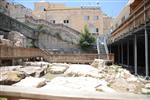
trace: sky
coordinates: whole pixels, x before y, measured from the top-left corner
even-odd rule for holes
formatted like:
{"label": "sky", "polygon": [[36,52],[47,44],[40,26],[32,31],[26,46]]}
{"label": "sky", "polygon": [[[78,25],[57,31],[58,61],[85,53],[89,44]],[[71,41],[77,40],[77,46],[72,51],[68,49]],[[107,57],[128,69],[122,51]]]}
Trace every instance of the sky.
{"label": "sky", "polygon": [[[118,14],[119,16],[119,14],[125,5],[127,4],[128,0],[44,0],[51,3],[63,3],[67,6],[69,7],[73,7],[88,6],[96,6],[100,7],[102,11],[106,14],[111,17],[116,17]],[[41,0],[10,0],[16,3],[18,3],[22,4],[26,7],[31,9],[34,10],[34,4],[35,2],[39,2]]]}

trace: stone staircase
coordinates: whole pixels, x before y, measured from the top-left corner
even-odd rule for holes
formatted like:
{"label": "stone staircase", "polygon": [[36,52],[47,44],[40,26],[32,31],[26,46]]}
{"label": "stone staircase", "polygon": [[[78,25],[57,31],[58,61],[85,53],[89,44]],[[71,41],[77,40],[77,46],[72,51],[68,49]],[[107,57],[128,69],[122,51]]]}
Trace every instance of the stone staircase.
{"label": "stone staircase", "polygon": [[8,32],[11,31],[17,31],[21,33],[28,38],[32,39],[37,40],[38,36],[37,38],[38,34],[35,34],[36,30],[32,28],[27,25],[25,25],[25,24],[18,21],[17,20],[10,17],[2,13],[0,13],[0,30]]}
{"label": "stone staircase", "polygon": [[[76,40],[76,45],[79,39],[80,33],[81,32],[79,32],[74,29],[63,24],[54,24],[45,20],[41,19],[35,19],[31,16],[25,16],[25,23],[32,27],[34,27],[38,25],[42,25],[47,26],[44,28],[48,27],[46,28],[50,29],[52,34],[60,33],[64,35],[67,35],[67,37],[70,37],[66,39],[62,37],[65,41],[67,41],[75,43]],[[69,41],[69,38],[72,38],[72,41]]]}

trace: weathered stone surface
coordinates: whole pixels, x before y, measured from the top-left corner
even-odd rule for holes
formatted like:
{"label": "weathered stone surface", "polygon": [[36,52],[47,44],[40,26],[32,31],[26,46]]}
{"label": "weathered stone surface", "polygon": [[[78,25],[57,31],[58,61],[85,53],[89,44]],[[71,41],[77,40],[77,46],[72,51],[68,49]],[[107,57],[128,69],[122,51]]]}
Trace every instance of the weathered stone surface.
{"label": "weathered stone surface", "polygon": [[127,81],[130,82],[139,82],[138,78],[133,75],[131,75],[128,79],[127,77]]}
{"label": "weathered stone surface", "polygon": [[141,92],[141,89],[143,85],[137,82],[127,82],[126,79],[121,78],[117,78],[119,79],[115,79],[111,84],[111,87],[115,90],[119,92],[126,92],[139,93]]}
{"label": "weathered stone surface", "polygon": [[67,69],[68,68],[64,67],[52,66],[50,69],[50,73],[55,74],[60,74],[64,73]]}
{"label": "weathered stone surface", "polygon": [[22,72],[26,73],[27,76],[34,76],[39,77],[44,75],[45,73],[46,68],[39,67],[31,66],[27,66],[18,70],[20,71],[24,71]]}
{"label": "weathered stone surface", "polygon": [[29,87],[27,88],[31,87],[38,88],[44,86],[46,83],[46,79],[44,78],[38,78],[30,77],[26,77],[26,78],[15,84],[13,84],[13,86],[24,87]]}
{"label": "weathered stone surface", "polygon": [[44,66],[48,66],[50,63],[42,61],[37,61],[39,62],[24,62],[24,65],[27,66],[40,66],[40,67]]}
{"label": "weathered stone surface", "polygon": [[10,85],[15,83],[21,80],[21,79],[25,78],[25,74],[23,72],[15,71],[3,71],[2,73],[1,71],[0,78],[0,84],[3,85],[1,84],[6,85]]}
{"label": "weathered stone surface", "polygon": [[26,37],[22,34],[16,31],[11,31],[10,33],[9,31],[8,38],[8,39],[14,42],[14,46],[21,47],[26,47]]}
{"label": "weathered stone surface", "polygon": [[0,71],[14,71],[18,70],[24,66],[19,65],[17,66],[4,66],[0,67]]}
{"label": "weathered stone surface", "polygon": [[148,84],[145,84],[145,88],[150,89],[150,83],[146,83]]}
{"label": "weathered stone surface", "polygon": [[13,46],[13,41],[11,41],[7,39],[0,39],[0,44],[9,46]]}
{"label": "weathered stone surface", "polygon": [[92,66],[96,68],[98,68],[101,67],[99,68],[104,67],[105,61],[102,59],[95,59],[91,65]]}
{"label": "weathered stone surface", "polygon": [[115,90],[107,86],[100,86],[96,88],[96,91],[99,91],[109,93],[117,93]]}
{"label": "weathered stone surface", "polygon": [[65,90],[63,89],[67,90],[65,89],[69,90],[73,90],[88,91],[92,91],[96,92],[96,88],[95,87],[99,85],[102,86],[106,86],[107,84],[107,82],[103,80],[99,80],[94,78],[88,77],[57,77],[53,79],[52,78],[51,82],[47,83],[47,85],[41,88],[44,89],[53,89],[51,88],[58,90],[56,89]]}
{"label": "weathered stone surface", "polygon": [[110,60],[96,59],[95,59],[91,65],[92,66],[99,69],[100,70],[101,70],[105,69],[106,65],[112,65],[112,61]]}
{"label": "weathered stone surface", "polygon": [[66,70],[64,74],[68,76],[83,76],[88,77],[101,78],[102,77],[98,70],[98,69],[95,68],[89,65],[85,65],[75,64],[71,64],[73,65],[69,65],[71,66]]}
{"label": "weathered stone surface", "polygon": [[48,68],[48,72],[52,73],[53,74],[61,74],[65,72],[69,67],[69,65],[68,64],[56,63],[58,64],[54,63]]}
{"label": "weathered stone surface", "polygon": [[142,88],[142,93],[145,94],[149,94],[150,96],[150,89],[148,89]]}

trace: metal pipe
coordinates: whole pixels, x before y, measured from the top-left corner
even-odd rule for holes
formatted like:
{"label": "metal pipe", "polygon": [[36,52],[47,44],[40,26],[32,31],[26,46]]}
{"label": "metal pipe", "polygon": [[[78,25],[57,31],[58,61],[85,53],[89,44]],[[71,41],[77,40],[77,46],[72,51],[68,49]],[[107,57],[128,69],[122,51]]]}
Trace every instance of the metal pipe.
{"label": "metal pipe", "polygon": [[149,76],[149,72],[148,63],[148,36],[146,26],[146,12],[145,8],[146,10],[145,5],[145,0],[144,1],[144,15],[145,29],[145,65],[146,69],[145,67],[146,75],[146,77]]}
{"label": "metal pipe", "polygon": [[137,37],[138,36],[134,35],[134,67],[135,75],[137,75]]}

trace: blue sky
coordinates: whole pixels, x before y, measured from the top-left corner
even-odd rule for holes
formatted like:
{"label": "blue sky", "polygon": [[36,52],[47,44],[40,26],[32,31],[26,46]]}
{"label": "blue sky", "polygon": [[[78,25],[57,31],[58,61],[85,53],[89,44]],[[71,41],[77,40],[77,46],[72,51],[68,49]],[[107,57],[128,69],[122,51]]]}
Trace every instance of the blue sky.
{"label": "blue sky", "polygon": [[[86,6],[99,6],[102,10],[102,11],[108,15],[108,16],[115,17],[117,16],[126,4],[127,4],[128,0],[44,0],[51,3],[63,3],[67,6],[75,7]],[[33,10],[34,8],[34,3],[39,1],[41,0],[10,0],[14,2],[23,4],[25,7],[30,8]]]}

